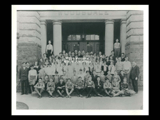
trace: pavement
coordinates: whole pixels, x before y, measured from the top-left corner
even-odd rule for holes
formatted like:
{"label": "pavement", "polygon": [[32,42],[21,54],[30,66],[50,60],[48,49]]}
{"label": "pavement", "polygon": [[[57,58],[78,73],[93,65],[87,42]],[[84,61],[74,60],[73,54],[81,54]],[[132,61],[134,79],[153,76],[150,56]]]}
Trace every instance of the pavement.
{"label": "pavement", "polygon": [[125,96],[123,97],[111,97],[113,98],[107,97],[94,97],[88,98],[84,97],[82,98],[75,96],[70,97],[72,98],[63,98],[59,97],[49,98],[47,93],[44,92],[42,98],[38,98],[38,94],[34,92],[34,93],[26,95],[21,95],[21,93],[16,93],[16,101],[25,103],[29,108],[29,109],[34,110],[73,110],[73,109],[76,110],[142,110],[143,104],[143,92],[141,89],[138,93],[138,94],[133,95],[130,97]]}

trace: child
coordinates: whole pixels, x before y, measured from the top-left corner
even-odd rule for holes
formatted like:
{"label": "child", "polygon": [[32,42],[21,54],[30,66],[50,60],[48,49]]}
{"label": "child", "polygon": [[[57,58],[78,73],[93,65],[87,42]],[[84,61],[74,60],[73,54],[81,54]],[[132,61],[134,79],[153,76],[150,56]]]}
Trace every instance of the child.
{"label": "child", "polygon": [[104,79],[107,81],[103,84],[103,88],[105,92],[108,96],[112,97],[111,93],[112,91],[112,85],[109,80],[108,78]]}
{"label": "child", "polygon": [[78,77],[76,74],[76,70],[75,72],[74,70],[73,75],[71,78],[71,82],[75,85],[77,81]]}
{"label": "child", "polygon": [[95,93],[99,96],[103,96],[101,94],[103,91],[103,83],[101,81],[99,76],[98,76],[96,81],[95,82]]}
{"label": "child", "polygon": [[33,85],[34,86],[37,79],[37,71],[35,70],[33,65],[31,65],[31,69],[28,74],[28,78],[31,91],[31,93],[32,93],[34,89]]}
{"label": "child", "polygon": [[114,62],[111,62],[108,68],[109,72],[110,70],[111,75],[114,75],[115,67],[113,63]]}
{"label": "child", "polygon": [[41,78],[39,78],[38,83],[34,86],[35,90],[38,94],[39,96],[37,97],[41,98],[42,97],[42,93],[44,90],[45,86]]}
{"label": "child", "polygon": [[128,96],[135,94],[136,93],[132,90],[129,90],[128,87],[128,85],[126,77],[122,80],[124,81],[121,83],[121,91],[118,93],[116,94],[123,96],[123,95]]}
{"label": "child", "polygon": [[44,78],[44,81],[43,81],[45,85],[45,90],[47,90],[47,84],[49,81],[49,76],[47,74]]}
{"label": "child", "polygon": [[42,81],[44,81],[45,75],[45,70],[43,69],[43,65],[41,65],[40,68],[39,72],[39,76],[37,77],[42,78]]}
{"label": "child", "polygon": [[110,83],[112,83],[113,76],[111,74],[109,70],[108,73],[106,77],[108,78]]}
{"label": "child", "polygon": [[57,71],[56,70],[54,77],[54,81],[55,85],[57,85],[59,81],[59,76]]}
{"label": "child", "polygon": [[64,97],[64,95],[63,95],[65,91],[65,84],[63,80],[63,78],[61,78],[59,82],[58,81],[56,89],[58,93],[61,97]]}
{"label": "child", "polygon": [[85,86],[84,80],[83,82],[82,77],[78,77],[78,79],[75,85],[75,87],[76,91],[79,96],[79,97],[83,97],[83,95],[82,95],[84,91],[85,87],[84,84]]}
{"label": "child", "polygon": [[68,78],[65,86],[67,95],[67,97],[71,98],[71,96],[70,96],[74,90],[74,84],[72,83],[70,78]]}
{"label": "child", "polygon": [[116,76],[112,81],[112,85],[113,91],[112,89],[112,94],[114,97],[119,95],[120,89],[119,80],[118,82]]}
{"label": "child", "polygon": [[120,83],[121,81],[121,80],[117,72],[115,70],[114,74],[113,79]]}
{"label": "child", "polygon": [[99,62],[97,62],[95,69],[98,76],[100,76],[101,68],[101,66]]}
{"label": "child", "polygon": [[91,97],[91,93],[95,87],[93,80],[92,82],[92,78],[91,76],[85,84],[86,89],[87,93],[86,99],[87,98]]}
{"label": "child", "polygon": [[104,85],[105,81],[105,77],[106,78],[104,74],[104,71],[101,71],[100,78],[101,81]]}
{"label": "child", "polygon": [[47,90],[49,94],[49,97],[52,97],[52,95],[55,90],[55,82],[54,84],[53,79],[49,79],[51,80],[47,83]]}

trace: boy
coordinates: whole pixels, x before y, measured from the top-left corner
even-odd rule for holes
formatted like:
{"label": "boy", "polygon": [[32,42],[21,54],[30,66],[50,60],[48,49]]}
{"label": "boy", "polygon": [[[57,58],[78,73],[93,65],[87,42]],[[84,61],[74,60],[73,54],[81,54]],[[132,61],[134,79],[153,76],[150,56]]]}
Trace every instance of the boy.
{"label": "boy", "polygon": [[34,86],[35,90],[38,94],[39,95],[38,98],[41,98],[42,97],[42,93],[44,90],[45,86],[41,78],[39,78],[38,83]]}
{"label": "boy", "polygon": [[134,94],[136,93],[132,90],[129,90],[128,87],[128,85],[126,77],[122,80],[124,81],[121,83],[121,91],[118,93],[116,94],[123,96],[123,95],[128,96],[132,95],[130,94]]}
{"label": "boy", "polygon": [[62,97],[64,97],[64,95],[63,95],[65,91],[65,84],[62,77],[61,79],[60,77],[60,80],[57,84],[56,91],[57,89],[58,94]]}
{"label": "boy", "polygon": [[107,81],[103,84],[103,88],[106,94],[107,95],[111,97],[113,96],[111,94],[112,90],[112,86],[108,78],[104,79]]}
{"label": "boy", "polygon": [[114,97],[119,95],[120,89],[119,80],[118,82],[116,78],[112,80],[112,85],[113,91],[112,89],[112,94]]}
{"label": "boy", "polygon": [[111,75],[110,71],[108,71],[108,75],[106,76],[109,80],[110,83],[112,83],[113,76]]}
{"label": "boy", "polygon": [[59,81],[59,76],[57,71],[56,72],[55,71],[54,82],[56,86]]}
{"label": "boy", "polygon": [[51,80],[47,83],[47,90],[49,94],[49,97],[52,97],[52,95],[55,90],[55,82],[54,84],[53,79],[49,79]]}
{"label": "boy", "polygon": [[101,81],[104,85],[105,81],[105,77],[106,78],[104,74],[104,71],[101,71],[100,78]]}
{"label": "boy", "polygon": [[88,81],[85,83],[85,87],[86,87],[87,94],[86,98],[87,98],[91,97],[91,93],[93,90],[95,86],[93,80],[92,82],[92,77],[89,77]]}
{"label": "boy", "polygon": [[83,80],[82,81],[82,77],[78,77],[78,79],[75,86],[76,91],[79,96],[79,97],[83,97],[83,95],[82,95],[84,91],[85,85],[84,87],[85,84]]}
{"label": "boy", "polygon": [[96,81],[95,82],[95,92],[97,95],[102,97],[101,93],[103,92],[103,83],[101,81],[99,76],[98,76]]}
{"label": "boy", "polygon": [[73,75],[71,78],[71,82],[75,85],[77,81],[78,77],[76,74],[76,70],[75,72],[74,70]]}
{"label": "boy", "polygon": [[70,78],[68,78],[65,86],[67,95],[67,97],[71,98],[71,96],[70,96],[72,93],[74,89],[74,84],[72,83]]}
{"label": "boy", "polygon": [[44,82],[45,86],[45,90],[47,90],[47,84],[49,81],[49,76],[47,74],[44,78],[44,80],[41,80]]}

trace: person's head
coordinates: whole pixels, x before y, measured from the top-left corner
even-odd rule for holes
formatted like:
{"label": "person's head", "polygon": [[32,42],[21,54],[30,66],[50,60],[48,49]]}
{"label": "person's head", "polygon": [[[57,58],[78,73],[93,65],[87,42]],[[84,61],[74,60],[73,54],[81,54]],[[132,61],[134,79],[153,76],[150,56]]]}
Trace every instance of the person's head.
{"label": "person's head", "polygon": [[110,65],[114,65],[112,60],[110,63]]}
{"label": "person's head", "polygon": [[99,53],[100,56],[102,54],[100,50]]}
{"label": "person's head", "polygon": [[51,82],[53,82],[53,79],[51,78],[48,80]]}
{"label": "person's head", "polygon": [[27,61],[26,63],[26,67],[29,68],[30,66],[30,65]]}
{"label": "person's head", "polygon": [[69,79],[68,77],[67,82],[69,82],[70,84],[71,80],[70,77]]}
{"label": "person's head", "polygon": [[116,39],[116,43],[120,42],[118,41],[120,40]]}
{"label": "person's head", "polygon": [[32,71],[34,69],[34,65],[31,65],[30,68]]}
{"label": "person's head", "polygon": [[118,58],[119,62],[121,62],[121,57]]}
{"label": "person's head", "polygon": [[89,75],[90,75],[89,71],[87,69],[86,74]]}
{"label": "person's head", "polygon": [[114,73],[114,75],[117,75],[118,74],[116,70]]}
{"label": "person's head", "polygon": [[104,71],[102,69],[101,74],[102,75],[104,75]]}
{"label": "person's head", "polygon": [[79,72],[82,73],[82,69],[80,69]]}
{"label": "person's head", "polygon": [[42,78],[40,78],[39,77],[38,82],[42,82]]}
{"label": "person's head", "polygon": [[51,44],[51,40],[49,40],[48,43]]}
{"label": "person's head", "polygon": [[38,65],[38,61],[35,61],[35,65]]}
{"label": "person's head", "polygon": [[63,78],[61,76],[60,80],[61,84],[63,82]]}
{"label": "person's head", "polygon": [[47,74],[45,77],[45,80],[48,80],[49,78],[49,76]]}
{"label": "person's head", "polygon": [[63,54],[65,54],[65,50],[63,50]]}
{"label": "person's head", "polygon": [[128,57],[125,57],[125,61],[128,61]]}
{"label": "person's head", "polygon": [[40,62],[43,62],[42,58],[41,60],[40,58]]}
{"label": "person's head", "polygon": [[111,75],[111,73],[112,72],[108,71],[108,75]]}
{"label": "person's head", "polygon": [[97,80],[98,81],[100,81],[100,77],[98,75]]}
{"label": "person's head", "polygon": [[134,62],[132,62],[132,67],[135,67],[136,65],[136,63]]}
{"label": "person's head", "polygon": [[77,53],[77,50],[75,50],[75,53]]}
{"label": "person's head", "polygon": [[127,78],[125,76],[123,79],[124,84],[125,83],[127,83]]}
{"label": "person's head", "polygon": [[26,63],[24,61],[22,64],[22,67],[26,67]]}
{"label": "person's head", "polygon": [[78,80],[81,81],[82,81],[82,77],[78,77]]}
{"label": "person's head", "polygon": [[124,57],[124,53],[123,54],[122,52],[121,57]]}
{"label": "person's head", "polygon": [[63,75],[66,75],[66,71],[63,71]]}
{"label": "person's head", "polygon": [[58,75],[58,72],[56,70],[55,75]]}
{"label": "person's head", "polygon": [[90,76],[88,79],[89,82],[92,81],[92,77]]}
{"label": "person's head", "polygon": [[121,73],[122,76],[124,73],[124,71],[122,69],[120,73]]}
{"label": "person's head", "polygon": [[109,79],[107,77],[105,78],[106,82],[109,82]]}

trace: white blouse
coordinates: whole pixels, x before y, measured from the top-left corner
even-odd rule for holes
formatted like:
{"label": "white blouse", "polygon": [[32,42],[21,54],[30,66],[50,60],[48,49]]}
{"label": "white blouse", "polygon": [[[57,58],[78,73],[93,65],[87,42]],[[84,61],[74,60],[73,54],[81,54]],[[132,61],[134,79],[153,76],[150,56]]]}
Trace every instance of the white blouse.
{"label": "white blouse", "polygon": [[47,50],[52,50],[53,48],[54,47],[50,44],[47,45]]}
{"label": "white blouse", "polygon": [[114,48],[120,48],[120,43],[115,43],[114,46]]}

